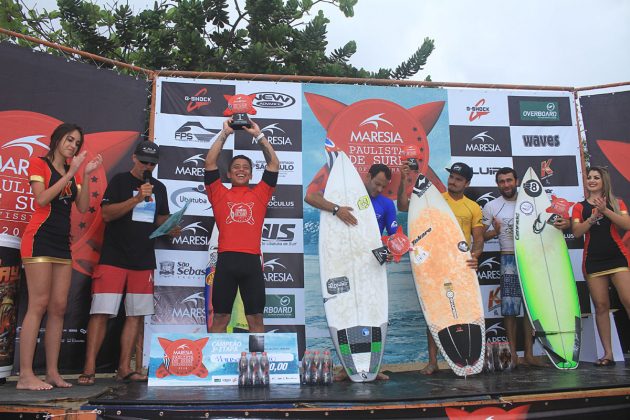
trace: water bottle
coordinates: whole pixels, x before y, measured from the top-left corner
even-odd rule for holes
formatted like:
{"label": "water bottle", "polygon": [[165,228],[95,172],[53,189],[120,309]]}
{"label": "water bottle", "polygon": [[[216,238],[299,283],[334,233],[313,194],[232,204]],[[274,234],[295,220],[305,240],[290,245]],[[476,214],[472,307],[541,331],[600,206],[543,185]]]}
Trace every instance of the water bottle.
{"label": "water bottle", "polygon": [[253,386],[257,386],[259,383],[260,374],[259,370],[260,366],[258,361],[257,352],[251,352],[249,361],[248,370],[248,385]]}
{"label": "water bottle", "polygon": [[246,386],[247,382],[247,378],[248,366],[247,356],[246,352],[242,352],[238,364],[238,387],[242,387]]}
{"label": "water bottle", "polygon": [[490,342],[486,342],[485,354],[484,367],[484,371],[490,373],[494,372],[494,368],[493,351],[494,344]]}
{"label": "water bottle", "polygon": [[264,386],[268,386],[270,383],[269,361],[268,356],[266,352],[263,352],[261,358],[260,362],[261,380],[261,385]]}
{"label": "water bottle", "polygon": [[305,384],[310,384],[311,374],[311,369],[312,359],[310,351],[306,350],[303,357],[302,362],[302,383]]}
{"label": "water bottle", "polygon": [[332,360],[330,353],[327,349],[324,353],[322,364],[322,383],[326,385],[332,384],[333,380],[333,376],[332,373],[333,369]]}
{"label": "water bottle", "polygon": [[510,344],[508,341],[504,341],[499,345],[498,352],[498,361],[501,366],[502,370],[507,371],[511,370],[513,368],[512,363],[512,357],[511,353]]}
{"label": "water bottle", "polygon": [[321,363],[320,352],[316,350],[314,353],[313,360],[311,367],[311,374],[310,383],[316,385],[321,382],[321,374],[322,372],[321,367]]}

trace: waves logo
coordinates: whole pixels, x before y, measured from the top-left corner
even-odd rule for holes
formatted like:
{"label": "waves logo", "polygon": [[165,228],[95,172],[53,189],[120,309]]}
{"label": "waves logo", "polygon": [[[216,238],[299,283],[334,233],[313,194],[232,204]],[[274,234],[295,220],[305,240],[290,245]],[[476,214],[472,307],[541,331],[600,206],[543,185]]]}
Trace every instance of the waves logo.
{"label": "waves logo", "polygon": [[[429,168],[429,144],[426,136],[434,126],[443,110],[445,102],[440,101],[423,104],[409,108],[405,108],[393,102],[381,99],[366,99],[347,105],[331,98],[311,93],[304,93],[305,97],[314,115],[326,131],[326,137],[329,144],[333,144],[337,150],[345,152],[357,169],[360,175],[364,175],[373,163],[382,163],[394,168],[390,185],[398,185],[400,178],[401,155],[403,155],[407,147],[413,147],[418,150],[419,171],[429,176],[438,189],[443,190],[443,185]],[[390,198],[395,199],[396,193],[395,189],[390,189],[384,192]],[[407,193],[411,193],[412,183]]]}
{"label": "waves logo", "polygon": [[187,339],[181,339],[172,341],[162,337],[158,337],[158,341],[164,352],[163,361],[156,372],[156,377],[161,379],[171,375],[178,376],[187,376],[194,375],[201,378],[207,377],[208,371],[203,362],[203,349],[210,338],[206,337],[194,341]]}
{"label": "waves logo", "polygon": [[469,116],[468,118],[470,122],[474,122],[484,116],[490,114],[490,107],[485,106],[486,101],[485,98],[481,98],[475,105],[471,107],[469,106],[465,109],[470,112]]}

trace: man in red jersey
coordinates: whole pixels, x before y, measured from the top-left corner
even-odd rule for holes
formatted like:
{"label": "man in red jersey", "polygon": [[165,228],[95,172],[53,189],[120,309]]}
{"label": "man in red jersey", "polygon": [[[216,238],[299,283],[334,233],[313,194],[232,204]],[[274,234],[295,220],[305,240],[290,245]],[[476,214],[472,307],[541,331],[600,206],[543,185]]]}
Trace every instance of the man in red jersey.
{"label": "man in red jersey", "polygon": [[262,268],[261,249],[262,228],[267,206],[277,182],[279,167],[279,161],[272,147],[256,123],[251,120],[251,126],[242,128],[255,139],[262,151],[266,162],[266,166],[261,181],[251,189],[248,184],[252,178],[252,160],[243,155],[234,156],[230,163],[227,175],[232,184],[232,188],[226,188],[221,181],[217,161],[220,153],[227,139],[234,131],[229,124],[231,119],[223,122],[223,127],[208,152],[205,165],[205,183],[207,194],[212,205],[216,224],[219,230],[218,257],[213,285],[212,302],[214,310],[211,332],[225,332],[231,316],[232,307],[237,291],[240,291],[250,332],[264,332],[263,313],[265,302],[265,288]]}

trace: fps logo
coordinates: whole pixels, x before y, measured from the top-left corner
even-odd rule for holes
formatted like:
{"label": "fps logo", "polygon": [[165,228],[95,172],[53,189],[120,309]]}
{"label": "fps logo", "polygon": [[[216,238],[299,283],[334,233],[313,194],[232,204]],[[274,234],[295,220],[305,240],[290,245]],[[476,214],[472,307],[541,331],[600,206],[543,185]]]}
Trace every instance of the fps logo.
{"label": "fps logo", "polygon": [[199,122],[195,121],[189,121],[184,124],[174,132],[174,140],[182,142],[194,142],[208,145],[211,141],[221,130],[214,130],[206,128]]}

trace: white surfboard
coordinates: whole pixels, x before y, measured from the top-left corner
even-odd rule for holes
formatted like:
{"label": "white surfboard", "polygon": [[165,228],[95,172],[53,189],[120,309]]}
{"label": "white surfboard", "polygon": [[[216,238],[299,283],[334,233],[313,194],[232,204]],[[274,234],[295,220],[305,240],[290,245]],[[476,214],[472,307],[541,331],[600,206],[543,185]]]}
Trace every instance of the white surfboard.
{"label": "white surfboard", "polygon": [[413,189],[410,201],[408,221],[408,232],[413,248],[410,252],[410,258],[414,280],[420,303],[429,329],[444,358],[455,373],[460,376],[464,376],[481,372],[484,363],[485,351],[485,326],[483,304],[475,270],[467,267],[467,260],[471,258],[465,238],[457,220],[449,206],[435,186],[424,175],[420,174]]}
{"label": "white surfboard", "polygon": [[380,367],[384,350],[388,319],[388,297],[386,268],[378,263],[372,251],[382,246],[381,237],[372,203],[361,178],[346,154],[340,152],[332,168],[324,194],[326,199],[341,206],[351,206],[358,222],[357,226],[348,226],[337,217],[328,212],[321,212],[319,238],[320,275],[325,311],[331,336],[341,361],[351,380],[357,382],[367,382],[375,379]]}

